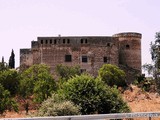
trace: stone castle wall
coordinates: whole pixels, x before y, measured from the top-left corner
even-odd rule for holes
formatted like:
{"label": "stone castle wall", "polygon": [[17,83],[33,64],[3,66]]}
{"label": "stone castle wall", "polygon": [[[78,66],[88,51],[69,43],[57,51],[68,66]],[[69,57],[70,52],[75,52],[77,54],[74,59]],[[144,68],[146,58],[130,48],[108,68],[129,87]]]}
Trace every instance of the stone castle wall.
{"label": "stone castle wall", "polygon": [[50,66],[52,71],[51,71],[54,75],[54,71],[57,64],[62,64],[70,66],[78,65],[80,66],[82,71],[86,71],[94,75],[97,75],[97,70],[104,64],[114,64],[118,66],[120,64],[131,67],[133,68],[141,71],[141,34],[137,33],[119,33],[121,34],[116,34],[112,36],[91,36],[87,37],[82,36],[76,37],[73,36],[65,37],[60,36],[56,37],[38,37],[38,41],[32,41],[31,49],[21,49],[20,52],[21,57],[20,58],[20,65],[23,66],[27,65],[30,66],[33,64],[39,64],[43,63],[48,65]]}

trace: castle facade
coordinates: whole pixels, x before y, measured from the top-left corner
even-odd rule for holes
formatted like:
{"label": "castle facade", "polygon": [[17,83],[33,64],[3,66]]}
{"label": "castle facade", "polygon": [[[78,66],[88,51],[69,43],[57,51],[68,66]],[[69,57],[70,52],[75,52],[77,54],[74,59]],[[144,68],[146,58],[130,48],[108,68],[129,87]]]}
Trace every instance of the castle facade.
{"label": "castle facade", "polygon": [[51,67],[51,73],[55,73],[55,67],[59,64],[67,65],[70,66],[79,65],[81,69],[82,72],[85,71],[93,75],[97,75],[97,72],[102,65],[105,64],[113,64],[119,66],[125,66],[126,68],[130,68],[140,72],[141,74],[141,39],[142,35],[139,33],[130,32],[126,32],[124,33],[119,33],[112,36],[68,36],[46,37],[39,37],[38,36],[37,41],[32,41],[31,44],[31,48],[27,49],[20,49],[20,66],[27,67],[28,67],[34,64],[46,64]]}

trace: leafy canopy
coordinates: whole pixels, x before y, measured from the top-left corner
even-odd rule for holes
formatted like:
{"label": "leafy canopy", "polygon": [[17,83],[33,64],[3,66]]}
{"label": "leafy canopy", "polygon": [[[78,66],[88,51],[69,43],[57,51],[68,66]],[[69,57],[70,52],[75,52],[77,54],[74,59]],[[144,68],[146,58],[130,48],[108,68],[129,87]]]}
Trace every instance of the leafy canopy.
{"label": "leafy canopy", "polygon": [[83,75],[79,76],[78,75],[69,79],[68,81],[64,83],[62,88],[63,89],[59,90],[59,93],[64,95],[67,99],[72,101],[74,103],[82,108],[81,111],[82,114],[90,114],[97,113],[101,114],[104,113],[123,112],[128,112],[129,110],[129,109],[126,103],[124,102],[117,89],[113,89],[108,86],[107,86],[99,79],[95,79],[91,76],[90,75],[82,74]]}
{"label": "leafy canopy", "polygon": [[16,70],[11,70],[10,69],[6,70],[0,71],[0,82],[6,90],[8,90],[11,94],[12,95],[16,95],[17,92],[18,94],[19,83],[20,79],[20,75],[19,74]]}
{"label": "leafy canopy", "polygon": [[9,91],[4,89],[4,88],[0,83],[0,114],[2,114],[7,110],[11,110],[12,109],[17,112],[18,112],[18,106],[14,100],[12,99]]}
{"label": "leafy canopy", "polygon": [[20,92],[23,97],[27,97],[33,95],[34,95],[35,101],[40,102],[40,104],[43,100],[47,99],[56,88],[56,84],[55,81],[50,73],[50,70],[48,66],[43,64],[37,64],[32,66],[22,73],[22,80],[20,82]]}
{"label": "leafy canopy", "polygon": [[101,78],[103,82],[104,81],[107,85],[112,86],[116,85],[117,86],[122,86],[122,87],[126,85],[125,78],[126,76],[124,71],[119,68],[115,65],[108,64],[104,64],[99,70],[98,73],[100,80]]}

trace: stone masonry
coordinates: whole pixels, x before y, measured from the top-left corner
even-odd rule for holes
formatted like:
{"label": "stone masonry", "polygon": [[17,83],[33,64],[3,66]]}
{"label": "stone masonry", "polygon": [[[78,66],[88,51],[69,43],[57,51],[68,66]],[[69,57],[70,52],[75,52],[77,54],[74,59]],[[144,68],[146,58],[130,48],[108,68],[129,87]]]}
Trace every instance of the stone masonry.
{"label": "stone masonry", "polygon": [[104,64],[113,64],[119,66],[124,66],[130,69],[133,69],[141,73],[141,36],[143,36],[139,33],[129,32],[125,32],[127,33],[122,33],[116,34],[112,36],[69,36],[47,37],[39,37],[38,36],[37,41],[32,41],[31,44],[31,48],[29,49],[20,49],[20,66],[26,68],[34,64],[46,64],[51,67],[51,73],[54,74],[55,68],[58,64],[61,64],[70,66],[79,65],[81,69],[82,72],[85,71],[95,76],[100,67]]}

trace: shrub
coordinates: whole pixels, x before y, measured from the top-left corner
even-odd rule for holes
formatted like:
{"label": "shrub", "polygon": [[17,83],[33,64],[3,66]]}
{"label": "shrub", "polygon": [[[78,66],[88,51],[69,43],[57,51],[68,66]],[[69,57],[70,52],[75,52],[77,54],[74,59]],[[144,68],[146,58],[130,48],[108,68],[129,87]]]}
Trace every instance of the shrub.
{"label": "shrub", "polygon": [[118,91],[116,88],[111,88],[108,86],[104,84],[104,82],[99,79],[95,79],[91,76],[87,75],[82,74],[84,75],[74,77],[69,79],[68,82],[65,82],[61,90],[59,90],[59,93],[63,95],[68,99],[75,103],[77,105],[81,106],[81,113],[84,114],[92,114],[97,113],[102,114],[107,113],[126,112],[130,111],[128,106],[127,105],[123,100]]}
{"label": "shrub", "polygon": [[126,76],[124,71],[120,69],[115,65],[108,64],[104,64],[99,70],[98,72],[99,76],[102,80],[103,81],[108,85],[110,86],[114,86],[115,85],[119,87],[119,86],[122,87],[126,86],[125,78]]}
{"label": "shrub", "polygon": [[72,115],[76,115],[80,114],[80,107],[75,105],[73,102],[63,99],[65,98],[61,96],[61,98],[59,95],[55,94],[53,94],[52,97],[48,98],[47,100],[43,102],[41,107],[39,108],[38,113],[37,115],[40,116],[59,116]]}
{"label": "shrub", "polygon": [[2,114],[7,110],[12,110],[12,109],[17,112],[18,112],[18,106],[16,102],[12,99],[11,100],[10,92],[9,91],[4,89],[4,88],[0,83],[0,114]]}

